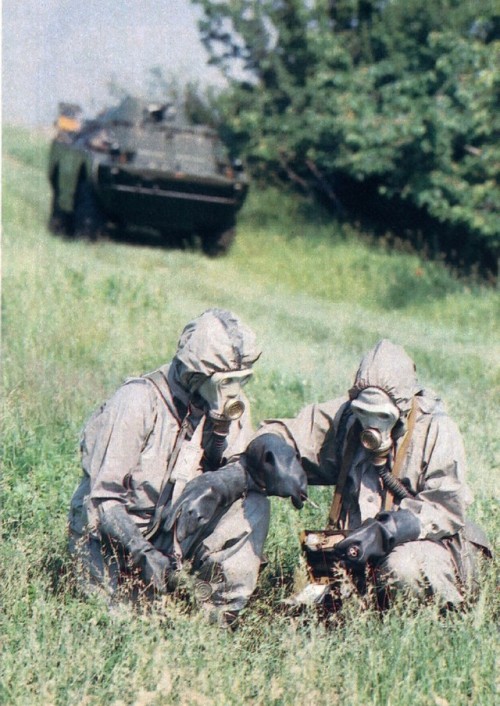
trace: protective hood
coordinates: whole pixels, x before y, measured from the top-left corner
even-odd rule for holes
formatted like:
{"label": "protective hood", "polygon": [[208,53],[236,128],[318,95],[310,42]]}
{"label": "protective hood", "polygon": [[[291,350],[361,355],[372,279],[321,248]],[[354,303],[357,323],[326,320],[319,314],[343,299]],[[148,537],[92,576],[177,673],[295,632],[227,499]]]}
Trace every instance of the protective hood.
{"label": "protective hood", "polygon": [[262,353],[256,344],[255,334],[235,314],[226,310],[213,308],[206,311],[186,325],[180,337],[173,362],[177,380],[184,388],[194,392],[202,383],[204,378],[216,372],[223,372],[249,369]]}
{"label": "protective hood", "polygon": [[369,387],[379,388],[388,394],[404,416],[410,411],[412,398],[421,390],[417,380],[415,364],[402,347],[386,339],[382,339],[363,357],[355,377],[354,385],[349,391],[350,400],[357,398],[361,391]]}

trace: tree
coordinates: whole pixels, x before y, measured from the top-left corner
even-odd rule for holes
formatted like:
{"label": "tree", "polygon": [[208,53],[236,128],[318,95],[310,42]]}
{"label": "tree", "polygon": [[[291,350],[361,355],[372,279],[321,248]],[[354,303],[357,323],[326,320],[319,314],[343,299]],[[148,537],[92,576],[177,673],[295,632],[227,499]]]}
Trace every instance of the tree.
{"label": "tree", "polygon": [[480,4],[449,0],[306,0],[192,0],[204,10],[199,32],[213,62],[223,70],[231,86],[218,103],[227,138],[246,158],[255,174],[291,180],[305,190],[321,189],[334,199],[334,185],[346,181],[382,198],[405,203],[435,219],[442,228],[465,232],[471,243],[484,243],[495,256],[500,248],[499,216],[500,198],[498,187],[500,115],[499,105],[500,23],[494,0]]}

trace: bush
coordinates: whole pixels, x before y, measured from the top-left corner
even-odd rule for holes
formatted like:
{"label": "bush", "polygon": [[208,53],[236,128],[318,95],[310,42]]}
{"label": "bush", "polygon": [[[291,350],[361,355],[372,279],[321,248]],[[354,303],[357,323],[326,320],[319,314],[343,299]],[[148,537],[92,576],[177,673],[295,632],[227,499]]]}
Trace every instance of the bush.
{"label": "bush", "polygon": [[500,252],[500,192],[498,188],[500,96],[500,16],[493,0],[482,4],[445,0],[424,3],[414,0],[313,3],[297,0],[260,4],[258,13],[251,1],[212,3],[207,0],[195,0],[204,8],[202,35],[214,61],[226,71],[231,87],[218,101],[219,125],[234,148],[243,152],[254,174],[262,178],[286,180],[304,191],[321,193],[338,211],[343,202],[351,214],[366,213],[368,203],[387,203],[381,218],[401,232],[405,219],[393,220],[387,212],[392,208],[408,209],[405,228],[420,227],[432,250],[443,246],[459,262],[479,261],[495,273]]}

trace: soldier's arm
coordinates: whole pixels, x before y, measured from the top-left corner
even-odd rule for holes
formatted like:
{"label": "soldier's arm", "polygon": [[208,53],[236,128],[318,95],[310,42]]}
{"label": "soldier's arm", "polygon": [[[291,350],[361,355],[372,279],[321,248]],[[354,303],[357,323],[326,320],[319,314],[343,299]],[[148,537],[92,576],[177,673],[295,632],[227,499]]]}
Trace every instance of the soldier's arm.
{"label": "soldier's arm", "polygon": [[431,422],[426,442],[421,473],[415,497],[402,500],[400,507],[409,510],[419,518],[421,528],[419,539],[430,539],[436,541],[456,533],[464,526],[466,507],[471,497],[465,481],[465,453],[462,438],[456,425],[447,415],[443,414]]}
{"label": "soldier's arm", "polygon": [[295,450],[306,472],[309,485],[329,485],[334,484],[336,479],[332,467],[328,467],[324,460],[328,454],[325,454],[325,443],[334,436],[334,426],[339,410],[345,402],[345,397],[327,402],[308,405],[294,418],[286,419],[268,419],[261,424],[257,432],[256,436],[269,433],[275,434],[286,440]]}
{"label": "soldier's arm", "polygon": [[94,451],[96,461],[92,465],[91,489],[88,502],[97,510],[105,503],[120,504],[126,505],[129,491],[138,471],[141,453],[152,430],[154,422],[154,406],[155,400],[146,384],[139,382],[122,386],[109,401],[102,416]]}

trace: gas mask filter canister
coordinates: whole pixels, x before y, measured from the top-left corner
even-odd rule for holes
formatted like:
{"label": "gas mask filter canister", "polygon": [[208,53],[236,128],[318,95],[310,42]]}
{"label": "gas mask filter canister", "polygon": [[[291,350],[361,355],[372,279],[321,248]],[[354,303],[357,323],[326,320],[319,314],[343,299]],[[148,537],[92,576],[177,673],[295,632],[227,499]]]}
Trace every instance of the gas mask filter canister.
{"label": "gas mask filter canister", "polygon": [[209,405],[209,416],[216,421],[233,421],[239,419],[244,412],[245,406],[240,397],[242,388],[250,379],[252,375],[252,370],[239,370],[241,371],[218,372],[211,375],[199,388],[198,392],[201,396]]}
{"label": "gas mask filter canister", "polygon": [[378,465],[384,465],[388,454],[393,444],[392,431],[400,416],[399,410],[386,393],[382,390],[373,387],[364,389],[351,404],[352,412],[362,426],[360,441],[364,448],[373,455],[373,464]]}

